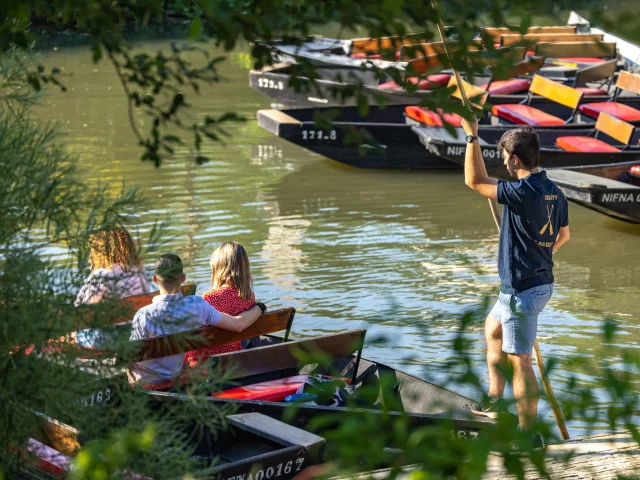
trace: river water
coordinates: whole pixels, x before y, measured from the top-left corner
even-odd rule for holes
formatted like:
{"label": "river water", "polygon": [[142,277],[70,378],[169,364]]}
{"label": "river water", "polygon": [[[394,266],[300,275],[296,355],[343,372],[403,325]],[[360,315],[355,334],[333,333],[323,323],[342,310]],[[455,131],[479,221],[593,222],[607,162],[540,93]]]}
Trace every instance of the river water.
{"label": "river water", "polygon": [[[482,308],[485,297],[496,298],[499,287],[496,262],[498,238],[486,201],[465,187],[461,172],[372,171],[349,168],[281,140],[260,129],[254,120],[256,109],[269,107],[269,99],[248,87],[249,57],[245,50],[231,54],[221,69],[227,81],[204,89],[199,97],[188,96],[194,116],[235,111],[250,119],[232,128],[233,137],[224,145],[204,144],[211,162],[197,167],[188,151],[179,151],[159,168],[139,161],[140,150],[127,122],[126,100],[115,76],[106,61],[94,66],[88,47],[45,49],[44,63],[64,69],[67,93],[51,90],[41,99],[40,117],[60,123],[64,141],[78,158],[87,181],[110,182],[116,192],[124,184],[141,188],[148,204],[129,225],[132,232],[144,241],[154,221],[165,222],[162,246],[149,245],[145,260],[150,269],[157,253],[174,252],[184,259],[189,281],[196,282],[200,293],[207,288],[210,275],[208,259],[213,249],[223,241],[234,240],[243,244],[249,252],[257,297],[270,307],[293,306],[297,309],[293,330],[298,335],[314,335],[354,328],[368,328],[365,356],[401,368],[419,376],[445,382],[451,372],[443,368],[455,355],[452,342],[458,331],[458,319],[466,310]],[[562,393],[568,372],[567,358],[572,355],[597,359],[598,366],[621,370],[620,349],[638,349],[640,281],[640,226],[627,225],[570,203],[571,241],[556,254],[556,285],[554,296],[540,320],[538,335],[543,354],[560,358],[560,368],[551,377],[557,394]],[[469,334],[473,341],[468,353],[485,383],[482,328],[474,327]],[[620,321],[620,335],[614,348],[603,348],[600,325],[606,316]],[[596,385],[602,374],[591,368],[578,371],[580,384],[594,386],[604,408],[608,397]],[[585,434],[583,421],[570,421],[571,435]],[[146,44],[150,51],[169,48],[169,41]],[[389,341],[384,346],[373,341],[383,337]],[[473,394],[468,387],[458,387],[462,393]],[[542,415],[551,415],[541,401]]]}

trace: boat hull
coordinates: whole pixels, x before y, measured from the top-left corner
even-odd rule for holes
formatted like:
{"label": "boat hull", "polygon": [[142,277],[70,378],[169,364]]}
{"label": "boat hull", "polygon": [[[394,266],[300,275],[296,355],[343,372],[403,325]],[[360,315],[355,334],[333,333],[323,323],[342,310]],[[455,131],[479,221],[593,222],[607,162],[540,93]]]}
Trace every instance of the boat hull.
{"label": "boat hull", "polygon": [[[279,137],[317,154],[353,167],[364,168],[397,169],[455,169],[460,168],[450,162],[428,152],[420,142],[418,138],[399,116],[395,122],[353,122],[335,121],[330,129],[324,129],[312,120],[312,112],[281,112],[273,110],[260,110],[257,115],[259,126]],[[384,111],[391,117],[395,114],[389,109]],[[296,114],[297,118],[288,114]]]}
{"label": "boat hull", "polygon": [[590,209],[611,217],[631,223],[640,223],[640,187],[620,181],[598,176],[588,173],[588,168],[580,171],[567,171],[560,169],[548,171],[549,177],[563,192],[567,198]]}

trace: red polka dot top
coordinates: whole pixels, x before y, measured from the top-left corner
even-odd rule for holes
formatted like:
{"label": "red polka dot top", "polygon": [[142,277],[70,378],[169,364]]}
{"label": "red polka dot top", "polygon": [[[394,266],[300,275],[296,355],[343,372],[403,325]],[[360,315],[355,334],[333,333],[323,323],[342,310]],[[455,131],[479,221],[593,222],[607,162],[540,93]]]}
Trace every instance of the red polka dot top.
{"label": "red polka dot top", "polygon": [[[210,289],[202,295],[205,300],[220,312],[233,316],[237,315],[252,308],[256,304],[253,292],[249,300],[241,299],[236,288],[229,286],[224,286],[216,289]],[[192,367],[201,364],[213,355],[241,350],[241,342],[237,341],[214,347],[209,347],[187,352],[185,356],[185,364]]]}

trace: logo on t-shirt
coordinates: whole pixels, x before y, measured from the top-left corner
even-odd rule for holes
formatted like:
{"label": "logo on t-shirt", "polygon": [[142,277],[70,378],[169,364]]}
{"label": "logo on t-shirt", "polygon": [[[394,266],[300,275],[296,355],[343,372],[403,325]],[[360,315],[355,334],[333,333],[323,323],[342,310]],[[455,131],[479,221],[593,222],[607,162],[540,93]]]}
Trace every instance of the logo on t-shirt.
{"label": "logo on t-shirt", "polygon": [[549,235],[553,235],[552,215],[554,207],[554,205],[547,205],[546,208],[547,208],[548,220],[540,231],[540,235],[543,235],[548,228],[549,230]]}

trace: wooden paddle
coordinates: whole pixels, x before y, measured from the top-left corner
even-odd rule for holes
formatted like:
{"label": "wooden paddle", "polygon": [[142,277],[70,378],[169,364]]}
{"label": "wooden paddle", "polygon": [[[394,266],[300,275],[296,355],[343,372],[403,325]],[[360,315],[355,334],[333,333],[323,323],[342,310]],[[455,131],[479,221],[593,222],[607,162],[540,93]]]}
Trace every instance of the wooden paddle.
{"label": "wooden paddle", "polygon": [[[534,353],[543,386],[552,410],[563,440],[568,440],[570,438],[565,421],[553,391],[552,386],[546,374],[544,363],[537,339],[534,341]],[[451,63],[452,70],[458,86],[463,104],[474,115],[472,107],[466,95],[465,89],[460,76]],[[446,40],[443,24],[438,15],[437,28],[442,41],[444,50],[450,64],[451,62],[451,55]],[[496,201],[492,199],[488,199],[491,211],[499,233],[500,232],[501,218]],[[476,154],[482,158],[479,142],[474,142],[472,147],[476,149]],[[437,0],[431,0],[432,8],[438,13],[438,7]],[[483,162],[481,162],[483,173],[487,177],[488,175]]]}

